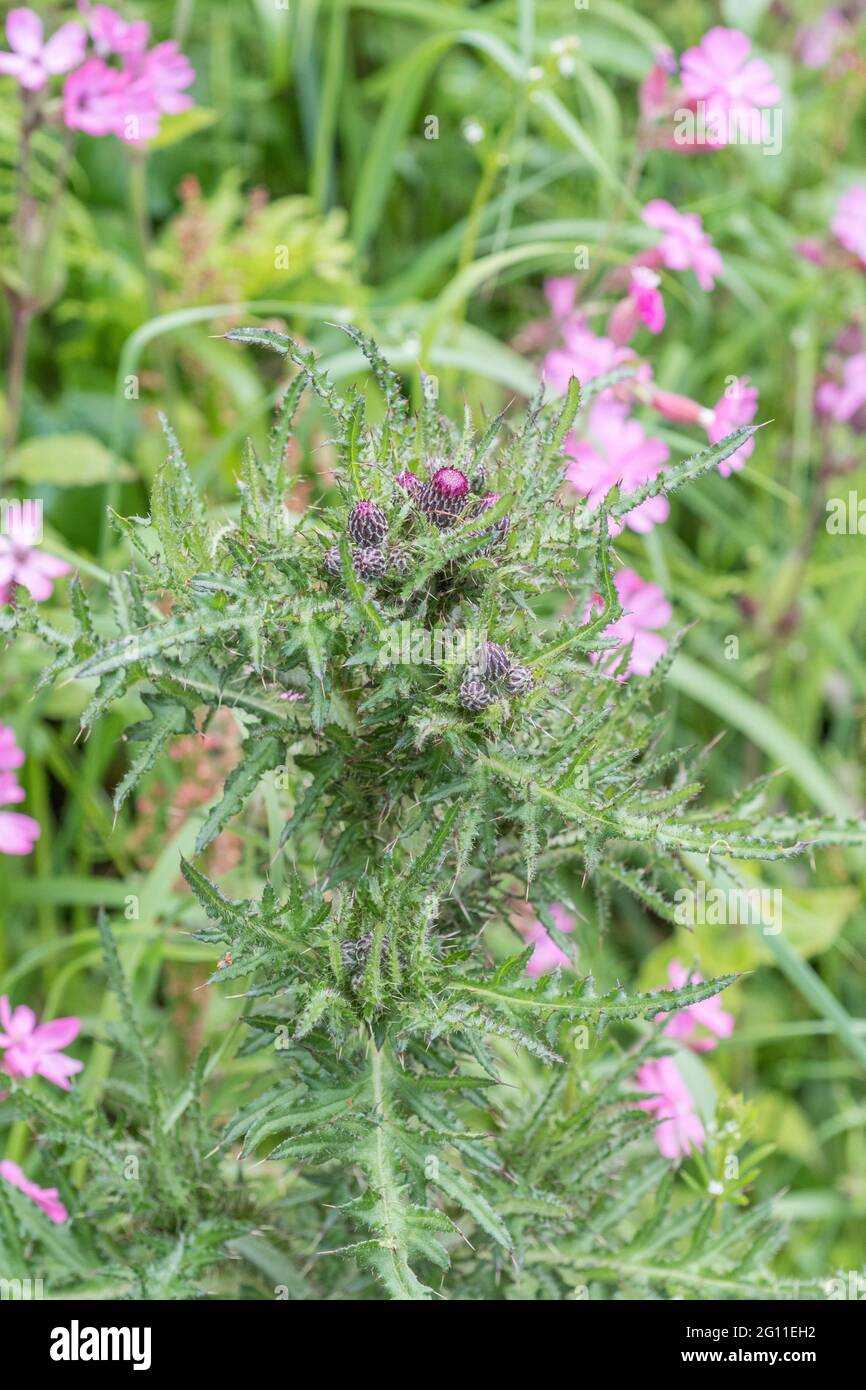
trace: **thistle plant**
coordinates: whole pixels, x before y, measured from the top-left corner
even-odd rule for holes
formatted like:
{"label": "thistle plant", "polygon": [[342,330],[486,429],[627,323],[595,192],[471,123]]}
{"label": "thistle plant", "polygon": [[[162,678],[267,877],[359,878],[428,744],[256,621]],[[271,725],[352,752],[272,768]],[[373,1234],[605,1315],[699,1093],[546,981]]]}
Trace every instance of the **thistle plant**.
{"label": "thistle plant", "polygon": [[[750,424],[623,497],[614,489],[599,509],[562,503],[563,441],[593,397],[630,373],[625,365],[552,403],[539,396],[521,419],[498,416],[480,433],[442,418],[431,381],[415,416],[386,361],[363,332],[346,330],[368,359],[380,408],[374,421],[363,393],[339,394],[310,353],[279,333],[250,327],[225,336],[278,352],[297,369],[280,405],[267,457],[246,446],[231,517],[211,516],[171,430],[149,517],[113,518],[132,559],[114,582],[114,634],[76,583],[69,630],[51,631],[25,606],[3,621],[42,634],[58,652],[44,679],[71,672],[98,682],[80,722],[86,733],[111,705],[137,690],[149,716],[128,730],[126,767],[113,792],[118,811],[170,742],[230,709],[243,733],[242,753],[181,867],[196,904],[188,921],[215,957],[210,986],[238,998],[252,1082],[216,1111],[206,1097],[218,1060],[200,1062],[181,1102],[163,1098],[155,1062],[126,1096],[126,1122],[161,1146],[147,1162],[173,1175],[169,1216],[149,1199],[124,1223],[109,1145],[96,1136],[117,1119],[65,1120],[14,1088],[58,1162],[83,1162],[110,1214],[113,1271],[133,1271],[138,1289],[209,1290],[207,1269],[225,1247],[252,1260],[262,1231],[295,1273],[288,1297],[450,1299],[642,1296],[785,1297],[769,1261],[782,1236],[771,1207],[749,1197],[762,1154],[749,1141],[748,1107],[730,1097],[728,1124],[708,1122],[702,1154],[680,1169],[656,1149],[653,1093],[641,1088],[672,1050],[663,1026],[721,994],[733,975],[643,993],[587,974],[555,903],[600,934],[623,893],[661,920],[674,922],[676,895],[702,879],[736,886],[738,861],[786,859],[823,844],[863,844],[860,824],[794,817],[772,803],[766,778],[724,806],[703,804],[698,754],[666,749],[657,696],[677,643],[645,679],[625,679],[630,653],[610,631],[622,616],[611,525],[645,499],[670,493],[725,461],[755,433]],[[288,510],[284,461],[300,396],[309,387],[329,419],[334,459],[334,505]],[[245,899],[205,875],[199,859],[220,831],[246,815],[262,885]],[[526,975],[533,948],[519,937],[521,906],[529,900],[565,964],[546,975]],[[140,1058],[150,1050],[126,1000],[122,1033]],[[280,814],[262,830],[254,799],[266,782]],[[117,992],[126,997],[113,946],[124,930],[102,926]],[[403,623],[411,627],[410,656],[388,638]],[[468,638],[441,655],[442,630]]]}

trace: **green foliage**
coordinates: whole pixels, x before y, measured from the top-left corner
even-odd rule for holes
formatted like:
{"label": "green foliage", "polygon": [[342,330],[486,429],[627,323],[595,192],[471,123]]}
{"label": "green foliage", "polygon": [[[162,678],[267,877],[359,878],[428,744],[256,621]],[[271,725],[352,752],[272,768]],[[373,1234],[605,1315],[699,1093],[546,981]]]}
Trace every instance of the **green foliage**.
{"label": "green foliage", "polygon": [[[181,866],[196,900],[195,937],[223,957],[210,980],[244,999],[245,1056],[270,1058],[251,1092],[235,1099],[214,1149],[197,1099],[205,1062],[179,1097],[165,1096],[147,1038],[128,999],[111,932],[102,929],[112,983],[122,1001],[118,1038],[137,1058],[141,1077],[124,1085],[115,1128],[129,1111],[155,1185],[137,1190],[135,1217],[110,1268],[147,1296],[187,1296],[223,1247],[256,1230],[244,1180],[218,1193],[213,1180],[235,1153],[284,1165],[312,1188],[311,1212],[328,1211],[327,1235],[305,1291],[378,1288],[392,1298],[567,1297],[576,1286],[731,1297],[780,1297],[767,1263],[778,1229],[763,1205],[737,1211],[744,1183],[723,1204],[666,1176],[630,1079],[641,1062],[664,1053],[655,1019],[726,990],[734,974],[668,991],[631,991],[569,971],[526,982],[527,949],[493,962],[481,933],[508,930],[515,900],[529,889],[540,904],[570,899],[562,869],[576,870],[596,893],[598,928],[614,883],[670,920],[678,891],[695,883],[692,860],[789,859],[818,844],[863,844],[860,823],[799,819],[764,804],[766,783],[729,805],[703,805],[696,758],[663,752],[652,699],[671,657],[645,681],[612,680],[589,658],[611,646],[603,630],[620,615],[607,515],[561,503],[562,441],[581,404],[576,388],[553,410],[539,396],[523,421],[497,420],[481,438],[439,416],[431,398],[416,419],[383,356],[363,333],[350,334],[370,363],[385,409],[374,424],[361,396],[340,397],[312,354],[272,330],[240,329],[227,336],[285,353],[300,372],[279,413],[268,458],[246,450],[237,510],[228,522],[207,511],[172,432],[149,518],[135,518],[136,564],[116,587],[115,632],[97,631],[81,590],[75,589],[73,634],[58,637],[60,666],[101,683],[81,719],[86,731],[123,692],[139,691],[151,716],[129,731],[130,756],[113,798],[118,808],[172,736],[228,707],[244,734],[239,759],[197,833],[196,856],[258,799],[259,789],[279,815],[270,832],[272,876],[257,899],[233,900],[191,859]],[[283,506],[283,456],[304,381],[319,399],[334,431],[336,504],[291,515]],[[472,714],[457,699],[466,663],[435,644],[443,629],[484,634],[533,671],[532,688]],[[116,1172],[119,1139],[59,1112],[45,1138],[94,1174],[94,1199],[111,1211],[124,1187]],[[444,457],[466,466],[473,486],[465,512],[445,531],[431,525],[395,481],[407,467],[424,477]],[[361,577],[343,531],[355,500],[374,499],[388,517],[387,551],[404,557],[399,571]],[[652,485],[679,487],[727,457],[752,431],[747,427]],[[545,602],[565,585],[582,613],[597,592],[601,610],[552,629]],[[386,653],[388,631],[405,622],[423,639],[424,661]],[[501,498],[480,523],[473,502],[492,489]],[[297,1252],[310,1234],[302,1221],[283,1238]],[[22,608],[21,622],[51,642],[53,634]],[[507,514],[509,530],[492,545],[490,525]],[[323,557],[336,544],[342,562],[332,575]],[[169,593],[170,617],[155,606]]]}

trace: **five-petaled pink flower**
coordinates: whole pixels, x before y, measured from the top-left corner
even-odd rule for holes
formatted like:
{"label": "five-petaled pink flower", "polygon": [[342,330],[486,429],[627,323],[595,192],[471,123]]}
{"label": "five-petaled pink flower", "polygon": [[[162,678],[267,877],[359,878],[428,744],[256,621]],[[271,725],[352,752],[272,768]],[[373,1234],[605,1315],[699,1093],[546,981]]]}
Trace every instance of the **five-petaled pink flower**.
{"label": "five-petaled pink flower", "polygon": [[22,585],[36,602],[50,598],[53,590],[53,580],[70,573],[70,566],[58,558],[37,549],[36,544],[39,537],[39,522],[30,509],[13,510],[9,509],[6,520],[6,531],[0,535],[0,603],[8,602],[13,598],[15,585]]}
{"label": "five-petaled pink flower", "polygon": [[[644,580],[631,569],[623,569],[615,575],[614,583],[624,612],[620,618],[606,626],[601,635],[608,638],[618,639],[615,647],[596,654],[590,659],[601,664],[603,670],[612,669],[619,661],[619,650],[623,645],[632,644],[631,654],[626,670],[616,676],[619,681],[625,680],[629,674],[648,675],[667,649],[667,641],[657,630],[667,625],[672,615],[672,608],[659,586]],[[593,611],[602,607],[601,595],[594,594],[584,615],[585,622]]]}
{"label": "five-petaled pink flower", "polygon": [[747,111],[752,108],[770,106],[780,103],[781,94],[770,68],[764,60],[749,57],[752,45],[747,35],[736,29],[717,26],[704,35],[698,46],[688,49],[681,58],[681,74],[683,89],[688,97],[702,101],[713,111]]}
{"label": "five-petaled pink flower", "polygon": [[833,233],[842,245],[866,265],[866,185],[853,185],[840,197],[831,225]]}
{"label": "five-petaled pink flower", "polygon": [[68,1212],[60,1200],[57,1188],[42,1188],[27,1178],[20,1166],[11,1160],[0,1160],[0,1177],[11,1183],[37,1204],[53,1223],[62,1225],[68,1218]]}
{"label": "five-petaled pink flower", "polygon": [[639,1101],[638,1107],[648,1113],[654,1114],[659,1122],[655,1129],[655,1139],[662,1156],[671,1160],[691,1155],[693,1147],[702,1152],[705,1135],[704,1127],[695,1107],[692,1096],[673,1057],[667,1056],[646,1063],[639,1068],[635,1076],[635,1084],[640,1091],[651,1093],[651,1098]]}
{"label": "five-petaled pink flower", "polygon": [[838,422],[849,422],[866,404],[866,353],[858,353],[846,359],[842,370],[844,378],[840,384],[830,380],[821,383],[816,393],[816,404],[819,410]]}
{"label": "five-petaled pink flower", "polygon": [[[579,438],[570,433],[566,441],[566,453],[571,457],[565,473],[573,487],[587,498],[590,509],[595,509],[615,486],[619,485],[623,495],[632,492],[658,475],[669,457],[669,450],[662,441],[647,436],[639,422],[628,416],[628,407],[620,402],[599,398],[589,412],[585,435]],[[609,518],[610,533],[617,536],[625,526],[642,535],[668,518],[670,508],[666,497],[659,495],[645,500],[628,512],[620,522]]]}
{"label": "five-petaled pink flower", "polygon": [[594,334],[582,319],[576,318],[564,323],[562,330],[564,346],[552,349],[545,357],[542,367],[542,377],[546,384],[556,392],[565,392],[571,378],[576,377],[583,386],[597,376],[604,375],[624,363],[633,359],[633,353],[628,347],[618,346],[608,338]]}
{"label": "five-petaled pink flower", "polygon": [[59,1050],[73,1041],[80,1031],[81,1021],[78,1017],[65,1017],[39,1025],[33,1011],[27,1005],[20,1005],[13,1012],[8,997],[2,996],[0,1002],[0,1047],[6,1050],[2,1066],[9,1076],[25,1078],[39,1075],[66,1090],[72,1089],[68,1078],[82,1071],[84,1063],[66,1056]]}
{"label": "five-petaled pink flower", "polygon": [[715,277],[722,273],[723,265],[721,256],[703,227],[701,218],[696,214],[681,214],[665,199],[654,199],[644,207],[642,215],[643,222],[663,233],[658,248],[662,263],[669,269],[682,271],[692,268],[701,288],[706,291],[714,289]]}
{"label": "five-petaled pink flower", "polygon": [[[752,422],[757,412],[758,390],[748,385],[748,375],[732,381],[714,408],[712,421],[706,426],[710,444],[716,444],[743,426]],[[732,454],[718,465],[719,472],[727,478],[732,472],[741,470],[755,448],[755,440],[753,435]]]}
{"label": "five-petaled pink flower", "polygon": [[[722,1008],[720,996],[716,995],[670,1014],[663,1028],[664,1035],[679,1040],[696,1052],[711,1051],[716,1045],[715,1039],[730,1037],[734,1028],[734,1016]],[[704,977],[696,972],[691,973],[676,959],[669,963],[668,978],[671,988],[679,989],[688,984],[698,984],[703,982]],[[707,1037],[697,1032],[700,1027],[706,1029],[711,1036]],[[658,1014],[655,1021],[663,1019],[666,1014]]]}
{"label": "five-petaled pink flower", "polygon": [[185,111],[193,102],[186,90],[196,77],[192,66],[173,40],[160,43],[148,50],[149,25],[143,21],[128,23],[108,6],[98,5],[89,10],[88,18],[95,51],[67,80],[64,89],[64,119],[66,126],[99,137],[111,134],[129,144],[138,145],[153,139],[159,133],[161,116]]}
{"label": "five-petaled pink flower", "polygon": [[34,91],[42,89],[52,76],[68,72],[83,60],[86,43],[85,30],[74,21],[64,24],[45,42],[43,21],[35,11],[22,7],[10,9],[6,23],[6,36],[12,53],[0,52],[0,73],[14,77],[22,88]]}

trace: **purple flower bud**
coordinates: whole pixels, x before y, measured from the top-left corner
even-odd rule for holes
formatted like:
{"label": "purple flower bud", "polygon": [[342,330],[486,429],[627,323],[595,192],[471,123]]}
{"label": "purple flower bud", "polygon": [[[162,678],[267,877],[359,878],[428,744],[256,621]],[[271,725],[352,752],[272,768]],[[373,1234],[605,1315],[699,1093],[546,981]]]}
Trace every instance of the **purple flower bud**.
{"label": "purple flower bud", "polygon": [[388,566],[385,554],[378,546],[360,547],[355,553],[353,559],[353,567],[358,575],[363,578],[378,576],[383,574]]}
{"label": "purple flower bud", "polygon": [[495,696],[477,674],[469,673],[464,677],[459,689],[458,696],[459,703],[466,709],[472,712],[478,712],[488,707],[495,702]]}
{"label": "purple flower bud", "polygon": [[509,694],[516,696],[520,696],[528,692],[533,684],[533,676],[529,667],[517,665],[511,667],[505,678],[505,687]]}
{"label": "purple flower bud", "polygon": [[355,544],[361,546],[377,546],[385,539],[388,529],[387,517],[381,507],[369,500],[360,500],[352,507],[347,524],[348,534]]}
{"label": "purple flower bud", "polygon": [[441,528],[451,527],[464,509],[469,488],[469,479],[461,470],[445,466],[437,469],[430,480],[419,488],[416,495],[419,508],[434,524]]}
{"label": "purple flower bud", "polygon": [[507,675],[511,667],[510,659],[503,647],[496,643],[489,641],[483,644],[480,660],[480,669],[484,676],[491,681],[498,681]]}

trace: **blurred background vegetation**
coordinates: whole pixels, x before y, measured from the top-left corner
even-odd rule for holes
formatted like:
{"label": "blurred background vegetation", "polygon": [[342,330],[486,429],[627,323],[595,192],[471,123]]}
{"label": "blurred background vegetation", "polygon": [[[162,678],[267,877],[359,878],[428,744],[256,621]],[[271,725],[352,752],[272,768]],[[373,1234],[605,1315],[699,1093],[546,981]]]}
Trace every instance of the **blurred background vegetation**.
{"label": "blurred background vegetation", "polygon": [[[511,0],[466,5],[434,0],[236,0],[236,4],[156,3],[133,6],[159,38],[176,37],[196,68],[193,109],[169,119],[145,154],[110,139],[78,138],[40,279],[42,303],[30,335],[21,427],[3,462],[5,495],[43,498],[48,546],[80,567],[95,607],[105,603],[107,572],[124,564],[124,543],[101,523],[107,503],[141,515],[164,448],[157,413],[167,412],[215,509],[231,513],[241,440],[265,437],[281,368],[219,339],[238,322],[268,322],[315,344],[336,380],[364,382],[363,363],[334,323],[352,321],[372,332],[418,390],[420,368],[437,376],[445,410],[492,413],[535,389],[545,338],[544,277],[571,273],[577,248],[588,248],[590,283],[649,243],[639,208],[656,196],[701,215],[726,265],[712,296],[687,277],[665,277],[669,325],[651,349],[657,383],[712,404],[730,376],[748,374],[761,391],[760,418],[770,421],[742,474],[709,478],[677,495],[667,525],[619,540],[621,559],[664,588],[680,625],[694,623],[669,680],[668,742],[700,746],[725,733],[705,768],[708,799],[777,768],[776,795],[794,808],[856,814],[863,806],[866,541],[825,531],[825,500],[866,483],[863,436],[818,422],[812,404],[824,357],[843,328],[866,322],[866,278],[848,267],[818,267],[794,251],[799,239],[824,236],[841,189],[866,178],[865,60],[844,69],[805,70],[791,55],[794,31],[818,6],[750,0],[621,3]],[[102,904],[120,919],[130,893],[141,900],[124,948],[145,1017],[163,1020],[163,1052],[180,1073],[202,1033],[222,1034],[233,1007],[213,992],[192,993],[214,964],[186,933],[196,913],[177,876],[177,854],[195,839],[195,812],[215,793],[214,769],[233,765],[233,726],[216,731],[207,751],[189,739],[154,773],[148,793],[113,822],[109,794],[123,767],[122,731],[137,705],[108,715],[86,745],[77,741],[77,715],[90,692],[77,682],[32,693],[44,652],[24,639],[0,657],[0,711],[26,749],[26,808],[44,827],[31,858],[0,857],[0,990],[48,1011],[84,1016],[85,1091],[95,1095],[110,1065],[107,1050],[86,1044],[108,1012],[93,914]],[[701,1070],[707,1087],[722,1082],[754,1103],[758,1136],[777,1145],[759,1180],[765,1194],[782,1187],[792,1235],[779,1260],[787,1275],[860,1266],[866,1229],[866,934],[861,855],[841,850],[766,869],[759,883],[784,888],[784,933],[768,938],[749,926],[672,931],[627,897],[617,897],[601,940],[593,904],[573,883],[583,960],[603,980],[659,985],[674,954],[710,975],[733,968],[753,972],[731,992],[738,1027]],[[719,21],[749,31],[784,89],[784,144],[777,158],[743,146],[695,157],[636,149],[637,91],[660,44],[681,52]],[[248,825],[219,839],[214,867],[233,896],[253,894],[262,869]],[[310,504],[329,487],[327,429],[311,403],[292,466]],[[0,78],[0,210],[12,213],[19,136],[17,88]],[[241,1086],[252,1061],[228,1056],[218,1111]],[[47,135],[36,153],[48,194],[62,146]],[[654,425],[676,459],[694,450],[687,431]],[[8,1157],[21,1158],[28,1134],[18,1125],[0,1138]],[[41,610],[46,623],[65,623],[66,585]],[[551,45],[579,37],[565,76]],[[5,279],[15,274],[15,245],[5,237],[0,262]],[[276,808],[265,800],[256,813],[274,836]]]}

